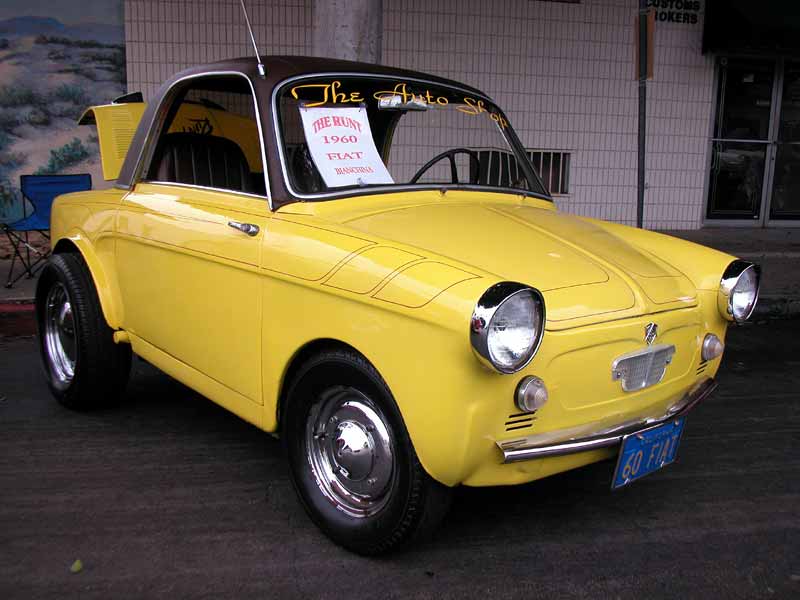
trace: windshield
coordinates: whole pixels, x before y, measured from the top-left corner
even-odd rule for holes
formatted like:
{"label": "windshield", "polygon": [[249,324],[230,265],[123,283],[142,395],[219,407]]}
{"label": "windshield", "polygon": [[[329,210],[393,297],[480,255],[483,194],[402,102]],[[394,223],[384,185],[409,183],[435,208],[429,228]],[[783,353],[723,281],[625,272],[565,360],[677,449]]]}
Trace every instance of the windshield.
{"label": "windshield", "polygon": [[484,97],[460,89],[424,81],[353,75],[304,78],[283,86],[276,96],[283,158],[288,183],[295,194],[311,199],[375,188],[393,189],[397,186],[427,188],[457,187],[500,190],[547,195],[502,111]]}

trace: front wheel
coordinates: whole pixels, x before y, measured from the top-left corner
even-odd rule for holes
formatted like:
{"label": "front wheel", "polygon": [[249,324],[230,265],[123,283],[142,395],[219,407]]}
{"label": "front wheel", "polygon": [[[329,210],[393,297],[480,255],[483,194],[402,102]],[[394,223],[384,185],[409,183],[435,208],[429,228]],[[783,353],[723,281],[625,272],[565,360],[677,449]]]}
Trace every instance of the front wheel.
{"label": "front wheel", "polygon": [[113,404],[122,393],[128,380],[131,362],[131,346],[113,343],[113,332],[105,321],[91,275],[81,256],[77,252],[52,255],[42,271],[37,287],[36,307],[41,355],[48,383],[52,393],[60,402],[69,408],[83,410]]}
{"label": "front wheel", "polygon": [[371,555],[385,553],[431,532],[447,511],[452,490],[430,478],[421,466],[396,405],[386,385],[375,369],[361,355],[341,349],[320,354],[301,367],[289,387],[283,418],[283,432],[293,482],[300,498],[310,516],[325,533],[337,543],[357,553]]}

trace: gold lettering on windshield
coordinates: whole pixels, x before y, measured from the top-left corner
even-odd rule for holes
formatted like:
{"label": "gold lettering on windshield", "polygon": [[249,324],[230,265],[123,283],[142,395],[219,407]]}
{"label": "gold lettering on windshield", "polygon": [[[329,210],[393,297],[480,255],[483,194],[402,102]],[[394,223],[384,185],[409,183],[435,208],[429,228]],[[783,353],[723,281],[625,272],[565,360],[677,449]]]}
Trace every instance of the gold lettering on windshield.
{"label": "gold lettering on windshield", "polygon": [[487,109],[483,100],[479,100],[469,97],[464,97],[464,104],[456,107],[457,110],[465,114],[474,115],[478,115],[485,113],[493,120],[496,122],[501,129],[505,129],[508,125],[507,121],[501,114],[493,112]]}
{"label": "gold lettering on windshield", "polygon": [[[341,91],[342,84],[339,80],[328,83],[305,84],[293,87],[290,92],[294,99],[300,100],[302,95],[307,108],[316,107],[328,104],[361,104],[365,101],[361,91],[348,92]],[[379,101],[385,98],[397,98],[401,99],[401,105],[414,102],[427,105],[437,105],[443,107],[450,105],[447,97],[434,94],[428,89],[421,91],[410,91],[406,82],[395,83],[393,89],[373,92],[373,98]],[[465,95],[462,104],[455,105],[456,109],[465,114],[474,116],[485,114],[499,125],[502,130],[509,126],[503,115],[488,108],[485,102]]]}
{"label": "gold lettering on windshield", "polygon": [[437,104],[441,106],[447,106],[449,102],[447,98],[443,96],[434,96],[429,89],[422,93],[409,92],[406,83],[397,83],[392,90],[377,91],[372,96],[377,100],[384,98],[400,97],[403,104],[413,101],[421,102],[427,104]]}
{"label": "gold lettering on windshield", "polygon": [[327,104],[359,104],[365,101],[360,91],[345,93],[340,91],[341,86],[341,82],[337,80],[327,84],[307,84],[293,87],[290,92],[293,98],[299,99],[299,90],[315,91],[317,98],[306,102],[305,107],[315,107]]}

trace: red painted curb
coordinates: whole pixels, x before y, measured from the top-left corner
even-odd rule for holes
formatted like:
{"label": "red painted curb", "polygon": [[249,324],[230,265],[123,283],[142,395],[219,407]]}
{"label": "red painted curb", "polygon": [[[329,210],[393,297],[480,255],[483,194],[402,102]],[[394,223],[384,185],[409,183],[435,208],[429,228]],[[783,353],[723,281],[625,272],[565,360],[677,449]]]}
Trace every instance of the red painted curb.
{"label": "red painted curb", "polygon": [[31,302],[22,302],[20,303],[4,303],[0,304],[0,336],[5,337],[30,336],[36,334],[35,305]]}
{"label": "red painted curb", "polygon": [[0,303],[0,315],[7,313],[32,312],[35,310],[35,306],[33,302],[22,302],[18,303]]}

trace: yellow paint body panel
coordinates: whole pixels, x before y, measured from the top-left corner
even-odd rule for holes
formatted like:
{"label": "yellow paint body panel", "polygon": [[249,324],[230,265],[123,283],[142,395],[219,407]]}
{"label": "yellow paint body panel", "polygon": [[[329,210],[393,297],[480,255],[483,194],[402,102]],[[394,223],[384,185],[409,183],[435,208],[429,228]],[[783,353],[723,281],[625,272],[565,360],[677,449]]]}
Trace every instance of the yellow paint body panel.
{"label": "yellow paint body panel", "polygon": [[480,278],[480,276],[442,262],[427,261],[415,264],[401,271],[373,296],[378,299],[409,308],[419,308],[424,306],[446,290],[461,282]]}
{"label": "yellow paint body panel", "polygon": [[78,124],[93,124],[97,125],[97,131],[104,180],[113,180],[117,178],[138,125],[146,107],[146,103],[122,103],[89,107],[78,120]]}
{"label": "yellow paint body panel", "polygon": [[[124,329],[253,402],[261,404],[261,349],[260,328],[262,299],[259,263],[268,211],[264,200],[178,186],[140,184],[125,199],[117,215],[115,265],[123,300]],[[230,220],[258,223],[262,230],[257,237],[249,237],[227,225]]]}
{"label": "yellow paint body panel", "polygon": [[333,274],[335,268],[342,266],[347,260],[353,258],[360,252],[375,244],[370,239],[339,230],[330,224],[324,227],[318,222],[309,220],[296,222],[277,217],[270,222],[269,235],[264,245],[271,259],[262,265],[264,269],[283,275],[307,281],[319,281]]}
{"label": "yellow paint body panel", "polygon": [[52,247],[56,248],[61,241],[71,244],[78,248],[85,260],[92,274],[106,321],[114,329],[122,328],[122,310],[121,299],[115,271],[113,267],[115,243],[112,235],[115,216],[124,194],[118,190],[109,189],[74,193],[60,196],[55,199],[51,213],[51,233]]}
{"label": "yellow paint body panel", "polygon": [[[733,257],[666,236],[558,213],[548,202],[511,195],[459,191],[382,194],[324,202],[291,204],[271,213],[264,198],[180,186],[138,184],[132,192],[81,193],[59,198],[54,209],[54,240],[73,239],[90,264],[110,325],[127,333],[135,351],[196,390],[268,432],[278,429],[278,402],[290,362],[304,346],[319,339],[337,340],[360,351],[384,377],[399,407],[422,464],[433,477],[448,485],[492,485],[521,483],[609,457],[610,450],[503,465],[496,442],[590,424],[606,426],[668,407],[701,379],[716,374],[719,358],[701,366],[700,345],[705,334],[712,331],[724,340],[727,323],[717,312],[716,295],[720,276]],[[542,345],[531,363],[517,375],[501,375],[480,365],[469,344],[469,322],[475,302],[488,287],[502,280],[520,281],[542,290],[548,313]],[[644,325],[657,322],[660,343],[674,343],[677,352],[661,384],[628,394],[611,377],[611,363],[617,356],[644,347]],[[533,373],[547,382],[550,398],[526,430],[507,430],[508,416],[518,412],[512,397],[520,378]],[[228,226],[229,220],[257,224],[260,232],[252,238]]]}
{"label": "yellow paint body panel", "polygon": [[422,259],[421,255],[408,252],[395,248],[383,246],[372,246],[349,258],[324,284],[328,286],[361,294],[366,294],[373,291],[392,274],[404,267]]}

